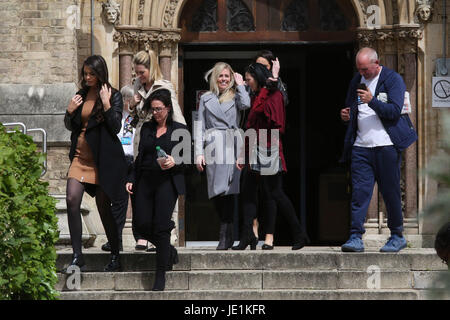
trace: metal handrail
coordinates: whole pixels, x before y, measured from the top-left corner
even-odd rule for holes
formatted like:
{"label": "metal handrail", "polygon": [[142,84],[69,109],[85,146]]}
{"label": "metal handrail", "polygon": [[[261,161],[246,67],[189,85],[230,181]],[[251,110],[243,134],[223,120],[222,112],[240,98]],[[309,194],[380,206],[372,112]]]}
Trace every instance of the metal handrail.
{"label": "metal handrail", "polygon": [[46,131],[42,128],[34,128],[32,129],[28,129],[28,132],[41,132],[42,134],[43,152],[45,154],[44,163],[43,162],[44,167],[43,171],[41,174],[41,178],[47,171],[47,135]]}
{"label": "metal handrail", "polygon": [[[43,162],[44,168],[41,174],[41,178],[47,171],[47,135],[46,131],[42,128],[37,128],[27,129],[25,124],[21,122],[15,122],[13,123],[3,123],[3,126],[7,127],[20,126],[22,129],[22,133],[27,134],[30,132],[38,132],[42,133],[42,134],[43,153],[45,154],[44,164]],[[14,130],[10,130],[6,133],[11,133],[15,132]]]}
{"label": "metal handrail", "polygon": [[[23,130],[22,133],[26,134],[27,130],[25,124],[21,122],[15,122],[13,123],[3,123],[3,126],[10,126],[8,127],[17,126],[21,126]],[[8,130],[10,131],[7,131],[7,133],[11,133],[16,132],[12,130]]]}

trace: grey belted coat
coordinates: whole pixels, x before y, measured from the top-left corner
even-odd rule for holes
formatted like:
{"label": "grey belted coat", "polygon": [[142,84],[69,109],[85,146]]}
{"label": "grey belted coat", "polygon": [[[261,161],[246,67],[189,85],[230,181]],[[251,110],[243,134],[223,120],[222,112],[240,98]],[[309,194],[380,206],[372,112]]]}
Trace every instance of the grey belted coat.
{"label": "grey belted coat", "polygon": [[235,130],[239,129],[238,125],[240,121],[240,111],[251,107],[251,100],[249,95],[244,86],[237,86],[236,91],[235,98],[227,102],[220,103],[218,98],[214,93],[210,92],[205,93],[200,99],[197,122],[194,129],[195,141],[195,156],[204,155],[206,163],[206,170],[208,186],[208,196],[210,199],[219,195],[239,194],[239,187],[240,173],[235,164],[238,154],[236,142],[240,137]]}

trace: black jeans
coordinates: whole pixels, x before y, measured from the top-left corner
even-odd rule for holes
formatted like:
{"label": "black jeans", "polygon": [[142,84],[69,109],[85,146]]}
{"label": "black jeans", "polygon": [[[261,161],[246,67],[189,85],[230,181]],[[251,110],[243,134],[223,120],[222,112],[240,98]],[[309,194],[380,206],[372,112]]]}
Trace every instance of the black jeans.
{"label": "black jeans", "polygon": [[134,202],[133,223],[136,229],[143,238],[151,242],[155,245],[156,249],[157,269],[164,269],[168,265],[170,254],[170,235],[171,231],[176,225],[171,219],[176,202],[178,198],[178,194],[172,181],[170,173],[161,173],[158,171],[143,171],[133,188],[134,195],[132,197],[132,201]]}
{"label": "black jeans", "polygon": [[282,172],[275,175],[267,176],[260,175],[259,173],[251,170],[247,170],[242,195],[243,199],[244,221],[244,228],[251,228],[253,219],[257,216],[258,192],[258,186],[261,187],[263,203],[263,207],[265,210],[265,226],[266,233],[273,234],[274,232],[277,213],[279,210],[287,221],[290,227],[295,242],[304,236],[300,223],[292,203],[283,190]]}
{"label": "black jeans", "polygon": [[232,195],[217,196],[213,198],[212,199],[214,203],[217,212],[218,212],[221,224],[222,223],[232,223],[235,210],[235,201],[236,195],[232,194]]}

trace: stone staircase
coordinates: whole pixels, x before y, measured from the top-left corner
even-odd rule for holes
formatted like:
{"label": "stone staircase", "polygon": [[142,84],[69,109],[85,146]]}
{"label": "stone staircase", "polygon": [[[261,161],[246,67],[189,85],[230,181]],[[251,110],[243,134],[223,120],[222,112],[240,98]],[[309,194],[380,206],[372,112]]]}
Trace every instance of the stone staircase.
{"label": "stone staircase", "polygon": [[[109,255],[96,249],[87,249],[84,252],[88,269],[81,274],[79,290],[68,290],[74,287],[74,277],[58,273],[59,281],[57,288],[61,293],[60,299],[69,300],[159,300],[302,300],[311,299],[332,300],[375,299],[380,300],[391,299],[412,300],[433,298],[431,288],[441,286],[437,278],[448,273],[447,268],[436,255],[434,249],[406,249],[397,254],[383,254],[374,249],[369,249],[364,253],[342,253],[338,247],[308,247],[298,251],[291,251],[289,247],[277,247],[272,251],[217,251],[212,248],[179,248],[179,262],[171,272],[167,272],[166,292],[151,292],[155,267],[155,253],[135,252],[130,248],[121,255],[122,272],[106,273],[100,271],[108,263]],[[58,250],[57,267],[59,271],[70,262],[71,249]],[[450,295],[447,291],[446,299],[450,299]]]}

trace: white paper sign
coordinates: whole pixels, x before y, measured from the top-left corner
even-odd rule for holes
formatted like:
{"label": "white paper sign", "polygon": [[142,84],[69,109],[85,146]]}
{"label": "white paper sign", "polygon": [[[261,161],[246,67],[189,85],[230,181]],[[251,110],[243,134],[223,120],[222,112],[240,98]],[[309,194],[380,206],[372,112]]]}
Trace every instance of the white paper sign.
{"label": "white paper sign", "polygon": [[450,108],[450,77],[433,77],[432,86],[432,106],[435,107],[443,107]]}

